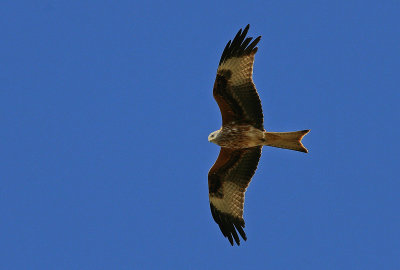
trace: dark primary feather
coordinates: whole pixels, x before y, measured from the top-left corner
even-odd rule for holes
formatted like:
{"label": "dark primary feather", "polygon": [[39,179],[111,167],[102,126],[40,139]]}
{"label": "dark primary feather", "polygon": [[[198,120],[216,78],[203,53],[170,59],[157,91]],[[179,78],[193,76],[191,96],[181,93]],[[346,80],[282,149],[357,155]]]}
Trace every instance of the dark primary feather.
{"label": "dark primary feather", "polygon": [[210,207],[213,218],[218,225],[225,238],[226,236],[233,247],[233,238],[234,238],[237,245],[240,245],[240,239],[236,231],[237,230],[241,236],[246,242],[247,238],[247,237],[243,229],[245,226],[244,220],[242,219],[236,218],[231,215],[224,213],[220,211],[210,203]]}
{"label": "dark primary feather", "polygon": [[[240,188],[236,191],[241,193],[241,201],[230,202],[226,201],[227,204],[233,203],[236,205],[227,213],[223,212],[210,202],[210,207],[214,220],[219,226],[222,233],[230,242],[232,246],[235,239],[236,244],[240,246],[240,240],[237,233],[238,232],[244,240],[248,240],[243,229],[245,227],[245,223],[243,219],[244,195],[247,188],[257,168],[258,163],[261,156],[261,146],[256,147],[236,150],[221,148],[220,154],[214,165],[211,169],[208,176],[210,197],[217,197],[227,201],[230,198],[223,189],[224,183],[233,182]],[[237,208],[240,208],[240,212],[237,212]]]}
{"label": "dark primary feather", "polygon": [[260,40],[261,36],[257,37],[247,48],[247,46],[250,42],[252,39],[252,37],[248,37],[243,43],[243,41],[246,36],[250,26],[249,23],[242,32],[242,29],[239,30],[232,42],[230,40],[227,44],[223,52],[220,60],[219,65],[230,58],[235,57],[237,57],[245,55],[249,55],[253,50],[257,50],[257,48],[255,48],[257,44]]}

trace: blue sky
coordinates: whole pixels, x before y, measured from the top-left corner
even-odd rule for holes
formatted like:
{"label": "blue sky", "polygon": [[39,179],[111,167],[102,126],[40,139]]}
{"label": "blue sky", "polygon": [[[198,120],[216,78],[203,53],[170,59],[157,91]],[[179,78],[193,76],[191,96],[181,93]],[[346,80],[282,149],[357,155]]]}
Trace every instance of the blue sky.
{"label": "blue sky", "polygon": [[[400,3],[395,1],[128,1],[3,1],[0,10],[0,150],[0,269],[400,269],[399,165],[399,92],[400,34],[399,21]],[[312,130],[303,141],[310,152],[306,154],[280,149],[264,148],[258,170],[246,194],[245,217],[248,240],[239,247],[231,247],[211,218],[208,200],[207,174],[220,149],[207,141],[208,134],[221,126],[220,112],[211,94],[219,59],[226,42],[249,22],[251,36],[262,35],[254,66],[254,79],[263,104],[266,129],[272,131]]]}

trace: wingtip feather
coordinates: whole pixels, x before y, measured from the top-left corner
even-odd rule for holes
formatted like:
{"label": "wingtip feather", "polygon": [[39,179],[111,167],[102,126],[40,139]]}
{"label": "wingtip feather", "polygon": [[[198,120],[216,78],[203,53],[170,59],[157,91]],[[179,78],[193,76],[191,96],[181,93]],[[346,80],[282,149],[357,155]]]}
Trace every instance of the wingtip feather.
{"label": "wingtip feather", "polygon": [[261,36],[257,37],[250,45],[248,45],[252,39],[253,38],[246,38],[248,31],[250,27],[249,23],[242,31],[242,28],[238,31],[233,40],[228,42],[221,56],[221,58],[219,64],[220,65],[227,60],[233,57],[239,57],[243,55],[248,55],[257,51],[256,46],[259,41],[260,41],[261,37]]}

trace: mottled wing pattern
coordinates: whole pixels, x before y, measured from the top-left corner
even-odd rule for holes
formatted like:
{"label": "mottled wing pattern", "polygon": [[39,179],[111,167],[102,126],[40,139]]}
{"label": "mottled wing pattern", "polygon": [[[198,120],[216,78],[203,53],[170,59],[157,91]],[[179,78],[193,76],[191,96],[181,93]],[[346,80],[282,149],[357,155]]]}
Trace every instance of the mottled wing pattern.
{"label": "mottled wing pattern", "polygon": [[252,41],[252,37],[246,37],[249,28],[248,24],[244,30],[240,29],[233,41],[229,41],[224,50],[221,57],[213,90],[213,95],[219,106],[221,111],[223,125],[233,122],[253,124],[251,125],[263,130],[263,115],[261,102],[254,84],[252,78],[254,58],[257,49],[256,45],[261,40],[261,35]]}
{"label": "mottled wing pattern", "polygon": [[210,206],[213,218],[218,225],[222,233],[230,242],[233,246],[233,239],[240,246],[240,240],[237,231],[245,241],[247,238],[243,229],[245,226],[243,216],[245,192],[256,170],[261,154],[261,146],[256,147],[236,150],[226,148],[222,148],[216,162],[210,170],[208,175],[209,193]]}

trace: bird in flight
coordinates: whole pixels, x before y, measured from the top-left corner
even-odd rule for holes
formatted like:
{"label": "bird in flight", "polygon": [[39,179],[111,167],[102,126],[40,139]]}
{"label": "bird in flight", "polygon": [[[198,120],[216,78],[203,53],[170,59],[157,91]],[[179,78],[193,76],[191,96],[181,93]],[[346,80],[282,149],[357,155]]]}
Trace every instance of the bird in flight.
{"label": "bird in flight", "polygon": [[264,131],[262,105],[252,78],[254,57],[258,49],[257,45],[261,38],[261,35],[255,39],[246,36],[249,29],[249,24],[244,29],[240,29],[232,41],[228,42],[221,56],[213,89],[213,95],[220,109],[222,117],[222,127],[209,135],[208,140],[220,146],[220,154],[208,174],[209,198],[211,211],[213,218],[218,225],[224,237],[228,238],[229,242],[233,246],[235,241],[237,245],[241,245],[238,232],[243,239],[248,240],[244,231],[245,224],[243,216],[245,192],[256,170],[261,154],[261,150],[264,145],[308,153],[307,149],[302,145],[301,140],[310,130],[306,130],[291,132],[268,132]]}

